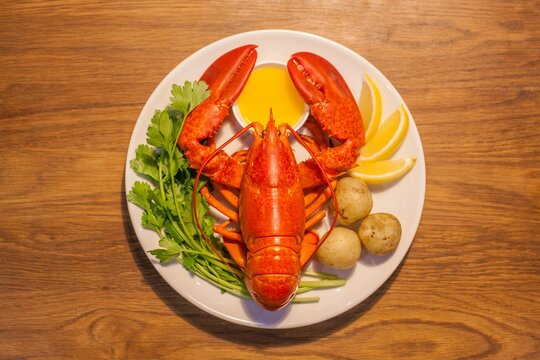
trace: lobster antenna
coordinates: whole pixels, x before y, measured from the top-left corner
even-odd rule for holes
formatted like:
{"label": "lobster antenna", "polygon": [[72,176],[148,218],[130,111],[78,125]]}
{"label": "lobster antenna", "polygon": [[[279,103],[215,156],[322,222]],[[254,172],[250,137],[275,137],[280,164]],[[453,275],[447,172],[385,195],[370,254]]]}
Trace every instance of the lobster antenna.
{"label": "lobster antenna", "polygon": [[228,268],[234,273],[241,278],[245,275],[232,267],[214,247],[209,239],[204,232],[201,225],[198,217],[197,208],[197,197],[199,181],[203,170],[210,161],[230,143],[253,127],[253,123],[250,123],[234,135],[220,146],[211,154],[207,157],[201,165],[197,172],[194,183],[193,200],[193,217],[198,229],[206,243],[211,249]]}
{"label": "lobster antenna", "polygon": [[[334,216],[330,226],[330,228],[327,232],[319,242],[315,250],[312,255],[313,256],[317,250],[327,238],[335,226],[338,215],[338,205],[334,190],[331,184],[331,182],[323,168],[323,166],[316,157],[312,150],[309,147],[297,132],[287,123],[287,128],[291,133],[308,152],[314,161],[321,172],[326,183],[330,190],[334,207]],[[308,259],[306,262],[310,260]]]}

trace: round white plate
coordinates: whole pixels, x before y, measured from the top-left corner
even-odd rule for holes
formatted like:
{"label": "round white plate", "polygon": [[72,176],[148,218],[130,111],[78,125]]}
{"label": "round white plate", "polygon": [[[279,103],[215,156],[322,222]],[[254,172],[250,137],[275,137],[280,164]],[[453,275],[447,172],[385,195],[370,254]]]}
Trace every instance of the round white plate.
{"label": "round white plate", "polygon": [[[350,309],[370,296],[386,281],[399,265],[411,245],[420,221],[425,196],[425,163],[421,141],[413,118],[409,111],[410,123],[407,136],[394,158],[416,156],[417,160],[413,169],[398,181],[383,186],[371,187],[374,200],[373,212],[388,212],[398,216],[402,225],[402,237],[396,252],[382,257],[364,253],[356,266],[352,270],[340,271],[327,269],[315,264],[315,270],[331,272],[348,279],[346,285],[340,288],[310,291],[306,296],[320,296],[319,303],[301,304],[291,304],[276,312],[266,311],[252,301],[221,293],[219,289],[193,275],[177,262],[161,265],[152,255],[148,254],[150,261],[165,280],[182,296],[200,309],[225,320],[242,325],[261,328],[291,328],[314,324],[334,317]],[[291,54],[301,51],[313,52],[326,58],[341,72],[357,100],[359,96],[364,72],[368,72],[380,89],[383,102],[383,120],[404,101],[397,91],[379,70],[358,54],[335,42],[312,34],[283,30],[262,30],[235,35],[215,42],[196,52],[176,66],[159,84],[146,103],[136,123],[128,149],[125,176],[126,193],[130,191],[135,181],[144,180],[130,169],[129,161],[135,157],[135,150],[138,145],[145,143],[147,128],[155,109],[162,109],[168,104],[172,85],[198,79],[209,65],[222,54],[241,45],[256,43],[258,55],[257,63],[272,61],[286,63]],[[144,229],[141,224],[142,209],[128,202],[130,217],[137,236],[145,252],[158,248],[158,236],[150,230]],[[222,131],[225,135],[240,128],[228,119]]]}

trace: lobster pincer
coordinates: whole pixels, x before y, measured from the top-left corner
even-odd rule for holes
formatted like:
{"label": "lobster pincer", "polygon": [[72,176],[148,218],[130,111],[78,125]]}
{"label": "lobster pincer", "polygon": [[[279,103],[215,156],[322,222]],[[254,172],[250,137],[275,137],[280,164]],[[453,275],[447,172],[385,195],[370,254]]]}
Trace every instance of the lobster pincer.
{"label": "lobster pincer", "polygon": [[[316,152],[316,156],[329,177],[336,177],[353,166],[358,155],[360,147],[364,144],[364,128],[360,112],[356,102],[347,84],[340,73],[330,62],[316,54],[305,52],[300,52],[292,55],[287,65],[291,79],[299,93],[310,108],[311,114],[322,133],[326,133],[331,138],[337,140],[340,145],[333,147],[326,147]],[[317,167],[311,159],[300,164],[300,169],[303,187],[307,188],[319,185],[324,181]]]}
{"label": "lobster pincer", "polygon": [[[178,143],[180,148],[186,155],[192,168],[199,168],[205,159],[213,153],[215,147],[202,144],[214,136],[229,113],[229,108],[238,97],[246,83],[257,60],[256,45],[245,45],[232,50],[226,53],[213,62],[200,78],[208,84],[211,95],[191,112],[185,121]],[[232,186],[239,187],[243,171],[243,167],[239,161],[231,157],[224,152],[220,152],[205,168],[205,175],[211,177],[213,181]]]}

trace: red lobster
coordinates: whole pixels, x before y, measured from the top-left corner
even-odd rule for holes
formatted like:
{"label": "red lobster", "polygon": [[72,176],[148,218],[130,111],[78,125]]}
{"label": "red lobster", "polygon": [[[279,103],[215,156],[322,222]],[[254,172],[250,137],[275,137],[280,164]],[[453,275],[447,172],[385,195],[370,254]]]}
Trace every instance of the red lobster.
{"label": "red lobster", "polygon": [[[212,180],[215,188],[231,205],[222,204],[205,186],[201,192],[212,206],[230,219],[214,227],[214,231],[223,236],[224,244],[233,258],[244,272],[246,286],[254,299],[268,310],[276,310],[286,305],[294,297],[299,284],[301,270],[324,240],[320,240],[317,234],[309,229],[327,215],[320,207],[333,193],[333,185],[328,182],[353,166],[364,139],[363,123],[355,100],[340,73],[326,60],[315,54],[303,52],[292,55],[288,63],[288,71],[296,88],[311,109],[311,116],[306,125],[314,137],[300,136],[285,123],[276,127],[271,115],[266,129],[259,123],[251,123],[217,149],[213,138],[242,90],[256,62],[256,45],[247,45],[229,51],[217,59],[200,78],[208,84],[211,95],[187,117],[178,142],[192,168],[198,169],[197,181],[201,173]],[[249,150],[242,150],[230,156],[221,149],[251,128],[255,137]],[[306,147],[312,158],[297,164],[287,137],[289,131]],[[227,229],[230,222],[238,222],[240,231]],[[331,147],[329,137],[338,141],[340,145]]]}

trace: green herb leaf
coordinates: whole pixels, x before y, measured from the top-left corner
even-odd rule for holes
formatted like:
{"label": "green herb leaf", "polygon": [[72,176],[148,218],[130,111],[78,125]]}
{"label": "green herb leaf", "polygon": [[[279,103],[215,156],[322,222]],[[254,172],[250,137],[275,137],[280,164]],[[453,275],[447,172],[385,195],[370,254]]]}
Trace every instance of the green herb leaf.
{"label": "green herb leaf", "polygon": [[150,208],[150,200],[149,202],[150,195],[149,195],[152,191],[148,183],[140,182],[141,181],[136,181],[127,196],[128,201],[129,201],[136,205],[145,210]]}
{"label": "green herb leaf", "polygon": [[192,270],[196,262],[196,258],[193,256],[188,254],[184,254],[182,258],[182,263],[185,267]]}
{"label": "green herb leaf", "polygon": [[197,106],[210,96],[207,84],[203,81],[191,83],[187,81],[181,86],[173,84],[170,99],[172,108],[178,110],[186,116]]}
{"label": "green herb leaf", "polygon": [[159,241],[159,245],[164,248],[171,252],[180,253],[181,253],[182,250],[180,246],[173,240],[167,237],[163,238]]}
{"label": "green herb leaf", "polygon": [[142,225],[145,227],[152,229],[157,232],[159,233],[161,230],[163,226],[165,220],[165,216],[159,212],[154,212],[149,210],[145,210],[142,215]]}
{"label": "green herb leaf", "polygon": [[184,171],[188,169],[188,161],[187,161],[178,147],[175,147],[174,150],[173,155],[171,159],[172,163],[171,168],[173,172],[172,176],[174,177],[180,169],[184,170]]}
{"label": "green herb leaf", "polygon": [[166,237],[159,240],[160,249],[151,250],[150,253],[156,257],[162,264],[172,259],[177,258],[182,254],[182,248],[173,240],[167,237]]}
{"label": "green herb leaf", "polygon": [[145,144],[142,144],[137,147],[136,152],[136,158],[130,161],[130,166],[136,173],[147,176],[156,183],[159,182],[159,176],[158,161],[159,155],[155,149]]}
{"label": "green herb leaf", "polygon": [[162,133],[160,131],[160,122],[163,117],[168,117],[167,113],[162,111],[156,110],[151,120],[151,122],[147,130],[147,143],[154,146],[163,148],[164,143],[165,145],[165,140]]}

